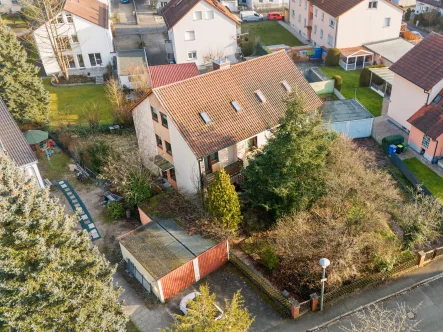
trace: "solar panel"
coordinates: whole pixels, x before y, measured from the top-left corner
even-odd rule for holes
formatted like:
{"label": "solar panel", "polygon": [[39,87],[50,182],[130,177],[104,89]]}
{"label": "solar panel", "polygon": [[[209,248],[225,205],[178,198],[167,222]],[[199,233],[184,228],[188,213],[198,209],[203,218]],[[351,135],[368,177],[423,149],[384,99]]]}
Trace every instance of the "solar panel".
{"label": "solar panel", "polygon": [[201,112],[200,115],[204,122],[207,124],[211,123],[211,120],[209,116],[206,112]]}

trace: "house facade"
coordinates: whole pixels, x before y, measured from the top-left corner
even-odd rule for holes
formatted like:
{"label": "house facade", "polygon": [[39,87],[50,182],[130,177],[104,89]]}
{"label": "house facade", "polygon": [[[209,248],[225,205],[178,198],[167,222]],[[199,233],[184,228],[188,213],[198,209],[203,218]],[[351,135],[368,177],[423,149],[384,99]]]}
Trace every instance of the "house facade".
{"label": "house facade", "polygon": [[112,33],[110,27],[111,22],[109,19],[109,7],[106,0],[67,0],[63,9],[52,22],[48,22],[33,32],[34,37],[40,57],[47,75],[58,74],[61,70],[53,50],[55,46],[63,55],[68,68],[77,74],[81,69],[86,73],[90,70],[100,68],[104,69],[111,62],[114,55],[114,50]]}
{"label": "house facade", "polygon": [[226,172],[231,175],[231,182],[236,182],[249,154],[255,149],[265,144],[273,128],[277,126],[286,109],[284,98],[294,87],[307,98],[307,110],[315,110],[323,104],[315,92],[284,51],[280,51],[232,66],[228,61],[216,63],[212,72],[154,89],[148,97],[133,109],[133,114],[139,146],[145,166],[156,174],[161,174],[175,188],[189,194],[195,194],[212,181],[215,172],[224,167]]}
{"label": "house facade", "polygon": [[39,188],[43,188],[44,184],[37,165],[38,160],[26,140],[12,116],[9,112],[5,103],[0,98],[0,155],[5,155],[11,158],[14,163],[26,174],[26,176],[34,180],[36,184]]}
{"label": "house facade", "polygon": [[416,6],[416,4],[417,0],[392,0],[392,2],[399,6],[404,7],[412,7]]}
{"label": "house facade", "polygon": [[244,3],[248,8],[256,10],[264,10],[269,9],[267,10],[273,9],[277,10],[283,8],[289,4],[289,0],[246,0]]}
{"label": "house facade", "polygon": [[343,0],[338,3],[333,1],[315,0],[290,0],[289,5],[289,19],[290,25],[294,28],[302,35],[312,42],[316,46],[329,48],[333,47],[338,48],[347,48],[359,46],[368,43],[396,38],[399,36],[403,13],[401,8],[389,1],[385,0],[363,0],[359,1],[353,0]]}
{"label": "house facade", "polygon": [[434,11],[438,11],[442,16],[443,14],[443,4],[441,1],[429,0],[417,0],[416,4],[416,8],[415,10],[417,14],[420,13],[425,13]]}
{"label": "house facade", "polygon": [[209,0],[172,0],[163,8],[162,12],[168,31],[168,42],[172,47],[173,61],[178,64],[194,62],[199,67],[209,64],[215,59],[226,57],[232,62],[237,62],[236,55],[238,53],[237,38],[239,27],[239,23],[236,17],[232,15],[226,7],[220,3]]}
{"label": "house facade", "polygon": [[21,10],[21,6],[18,0],[0,0],[0,13],[11,13],[9,12],[15,13],[20,11]]}
{"label": "house facade", "polygon": [[443,36],[436,33],[431,33],[389,68],[394,74],[393,86],[391,94],[388,115],[391,120],[406,131],[410,130],[411,125],[408,119],[424,106],[430,104],[443,88],[443,66],[441,66],[443,59]]}

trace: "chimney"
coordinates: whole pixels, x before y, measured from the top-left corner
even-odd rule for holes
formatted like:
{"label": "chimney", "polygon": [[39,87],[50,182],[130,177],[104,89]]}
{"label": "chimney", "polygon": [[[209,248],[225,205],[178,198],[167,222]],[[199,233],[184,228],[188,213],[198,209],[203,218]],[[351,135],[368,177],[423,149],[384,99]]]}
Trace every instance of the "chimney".
{"label": "chimney", "polygon": [[221,70],[230,69],[231,66],[231,62],[226,58],[220,58],[222,59],[214,60],[213,63],[213,70]]}

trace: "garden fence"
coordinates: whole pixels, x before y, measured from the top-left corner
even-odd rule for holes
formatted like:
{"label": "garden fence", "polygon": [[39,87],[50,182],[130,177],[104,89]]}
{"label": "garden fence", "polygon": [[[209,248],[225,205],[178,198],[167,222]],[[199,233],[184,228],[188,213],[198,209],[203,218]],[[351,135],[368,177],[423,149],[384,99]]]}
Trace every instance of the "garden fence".
{"label": "garden fence", "polygon": [[432,196],[432,194],[423,184],[414,174],[408,167],[400,158],[396,153],[392,153],[391,158],[392,162],[416,189],[419,185],[425,195]]}

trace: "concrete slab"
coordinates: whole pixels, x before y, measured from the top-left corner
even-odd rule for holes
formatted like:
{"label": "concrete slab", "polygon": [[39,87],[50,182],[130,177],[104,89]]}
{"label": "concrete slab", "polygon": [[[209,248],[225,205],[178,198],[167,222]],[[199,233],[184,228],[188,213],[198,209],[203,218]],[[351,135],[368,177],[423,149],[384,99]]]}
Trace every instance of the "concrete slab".
{"label": "concrete slab", "polygon": [[150,66],[168,64],[166,51],[165,46],[165,40],[167,39],[162,31],[157,33],[153,33],[145,34],[142,37],[145,43],[145,47],[147,54],[148,59],[148,63]]}
{"label": "concrete slab", "polygon": [[406,142],[408,141],[408,134],[404,131],[399,128],[389,121],[388,115],[383,115],[378,117],[374,118],[372,132],[372,137],[380,144],[382,143],[382,139],[387,136],[400,134],[404,137]]}
{"label": "concrete slab", "polygon": [[125,25],[135,25],[136,23],[136,19],[134,13],[134,5],[131,0],[128,4],[123,4],[118,0],[112,0],[111,11],[111,17],[116,17],[119,19],[119,23],[116,24],[118,25],[120,24]]}
{"label": "concrete slab", "polygon": [[139,49],[140,45],[140,35],[136,34],[132,34],[134,35],[119,35],[115,36],[114,41],[114,43],[116,51],[129,50]]}

